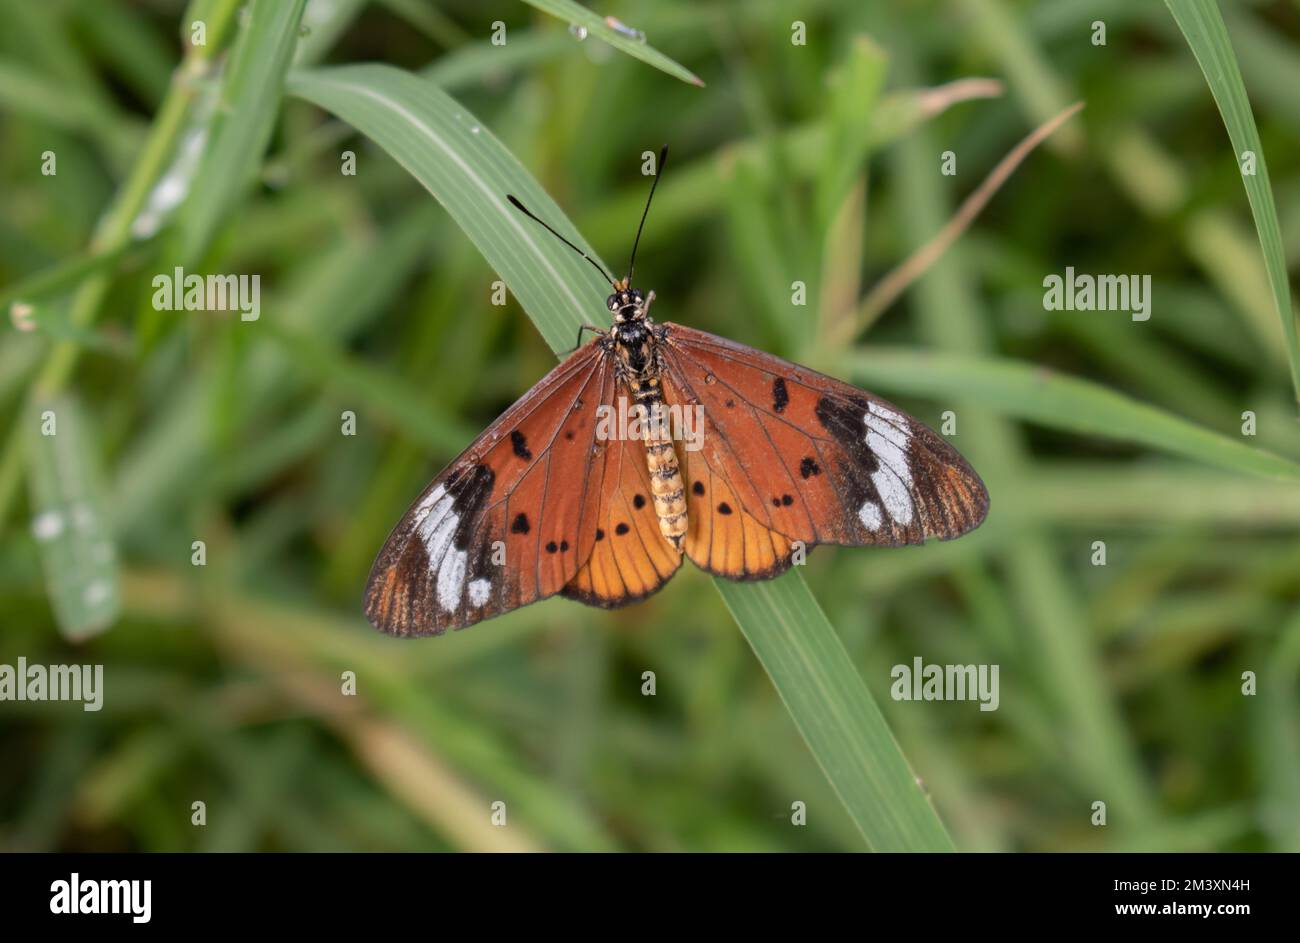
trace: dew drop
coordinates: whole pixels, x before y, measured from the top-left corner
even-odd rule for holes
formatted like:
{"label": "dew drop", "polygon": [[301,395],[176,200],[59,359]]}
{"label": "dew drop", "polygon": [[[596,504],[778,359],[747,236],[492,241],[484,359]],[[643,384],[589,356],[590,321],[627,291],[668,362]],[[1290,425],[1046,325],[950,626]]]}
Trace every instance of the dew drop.
{"label": "dew drop", "polygon": [[570,34],[574,36],[579,41],[586,40],[588,33],[587,27],[574,23],[576,24],[570,24],[569,29]]}

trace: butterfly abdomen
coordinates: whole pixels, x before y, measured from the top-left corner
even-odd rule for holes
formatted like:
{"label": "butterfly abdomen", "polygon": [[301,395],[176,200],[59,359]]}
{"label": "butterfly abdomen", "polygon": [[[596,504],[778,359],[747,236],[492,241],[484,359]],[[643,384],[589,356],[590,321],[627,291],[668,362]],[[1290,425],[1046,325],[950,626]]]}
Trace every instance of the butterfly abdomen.
{"label": "butterfly abdomen", "polygon": [[661,533],[680,553],[688,526],[684,485],[672,439],[671,426],[667,419],[661,388],[657,376],[634,377],[629,380],[635,403],[644,409],[646,416],[658,415],[659,421],[641,423],[641,434],[645,445],[652,495]]}

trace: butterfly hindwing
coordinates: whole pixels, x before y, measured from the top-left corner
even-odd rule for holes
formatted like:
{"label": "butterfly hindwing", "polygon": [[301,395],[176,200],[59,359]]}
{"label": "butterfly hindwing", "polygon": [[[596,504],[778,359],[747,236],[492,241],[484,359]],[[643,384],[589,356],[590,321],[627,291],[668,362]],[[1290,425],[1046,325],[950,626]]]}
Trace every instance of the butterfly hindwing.
{"label": "butterfly hindwing", "polygon": [[593,462],[597,406],[613,397],[613,365],[605,348],[592,343],[575,352],[514,404],[432,482],[391,533],[373,565],[366,590],[365,609],[371,622],[386,633],[406,636],[440,634],[448,628],[460,628],[558,593],[574,576],[594,545],[594,520],[602,493],[604,464]]}
{"label": "butterfly hindwing", "polygon": [[654,508],[644,443],[634,437],[598,443],[601,453],[596,462],[604,464],[603,487],[599,508],[589,529],[594,540],[590,556],[564,590],[564,595],[594,606],[612,608],[637,601],[660,589],[681,565],[681,555],[662,537]]}
{"label": "butterfly hindwing", "polygon": [[701,458],[687,457],[683,471],[688,503],[688,529],[684,547],[686,553],[698,566],[709,572],[735,579],[757,580],[774,577],[790,567],[792,559],[790,539],[748,512],[725,477],[713,473],[708,462]]}
{"label": "butterfly hindwing", "polygon": [[[703,406],[704,425],[697,452],[682,448],[691,524],[685,551],[702,568],[734,579],[769,576],[759,534],[766,534],[772,543],[776,573],[789,565],[780,548],[790,542],[893,546],[920,543],[928,537],[951,539],[977,527],[987,513],[988,495],[981,480],[958,453],[938,435],[891,404],[824,375],[702,331],[667,323],[661,330],[665,397],[674,404]],[[739,562],[733,550],[720,556],[714,547],[719,531],[734,534],[738,525],[746,547],[758,556]]]}

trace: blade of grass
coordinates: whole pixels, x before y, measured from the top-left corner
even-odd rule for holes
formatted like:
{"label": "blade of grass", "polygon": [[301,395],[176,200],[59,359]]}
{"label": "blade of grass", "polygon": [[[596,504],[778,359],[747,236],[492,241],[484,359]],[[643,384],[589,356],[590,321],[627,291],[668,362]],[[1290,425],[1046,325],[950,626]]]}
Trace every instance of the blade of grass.
{"label": "blade of grass", "polygon": [[[557,355],[572,346],[578,328],[602,307],[605,284],[578,256],[516,214],[503,200],[506,193],[516,194],[535,212],[592,254],[565,216],[530,175],[476,119],[429,82],[386,66],[328,68],[290,77],[289,90],[350,122],[384,148],[436,196],[500,273]],[[814,755],[870,846],[879,850],[950,850],[953,844],[910,770],[869,692],[797,571],[772,584],[716,583]]]}
{"label": "blade of grass", "polygon": [[980,404],[1003,414],[1078,433],[1101,436],[1147,446],[1223,468],[1271,478],[1300,480],[1300,465],[1272,453],[1257,449],[1095,384],[1059,374],[1045,368],[998,359],[974,359],[958,355],[895,349],[876,348],[849,358],[851,374],[872,387],[925,396],[938,395]]}
{"label": "blade of grass", "polygon": [[1018,143],[994,168],[967,198],[939,232],[883,278],[871,290],[861,304],[858,316],[858,332],[864,330],[903,293],[905,289],[939,259],[970,225],[1023,160],[1043,141],[1047,139],[1072,116],[1084,107],[1084,102],[1076,102],[1038,127]]}
{"label": "blade of grass", "polygon": [[[500,275],[525,309],[532,313],[552,349],[572,348],[580,325],[590,320],[591,311],[601,311],[608,286],[583,259],[558,244],[551,236],[508,204],[506,194],[513,193],[532,211],[553,225],[562,226],[563,213],[479,120],[430,81],[387,66],[367,65],[331,68],[290,74],[289,92],[321,106],[376,141],[438,199]],[[569,225],[561,230],[592,258],[598,258]]]}
{"label": "blade of grass", "polygon": [[523,0],[528,4],[563,21],[583,29],[617,49],[687,83],[702,87],[704,83],[698,76],[646,43],[644,37],[637,39],[615,30],[605,19],[589,9],[571,0]]}
{"label": "blade of grass", "polygon": [[193,188],[177,217],[181,257],[188,261],[200,256],[225,212],[241,203],[238,195],[251,183],[269,140],[280,105],[280,89],[299,37],[299,27],[306,0],[275,2],[254,0],[247,25],[237,41],[224,80],[217,113],[196,177],[204,186]]}
{"label": "blade of grass", "polygon": [[4,309],[15,303],[29,303],[53,294],[69,291],[89,276],[109,271],[127,252],[140,247],[141,243],[128,244],[124,243],[100,252],[88,252],[76,255],[25,278],[21,281],[0,291],[0,309]]}
{"label": "blade of grass", "polygon": [[[727,195],[726,185],[737,161],[750,161],[768,177],[775,175],[774,148],[784,154],[794,179],[785,178],[785,187],[819,175],[829,142],[830,130],[827,121],[819,120],[777,132],[775,143],[760,135],[724,144],[709,155],[674,165],[674,171],[665,178],[655,197],[656,225],[643,232],[643,247],[675,239],[688,223],[715,216]],[[882,95],[869,119],[868,153],[878,151],[957,104],[1002,95],[1001,83],[987,79],[964,79],[936,87],[904,89]],[[613,195],[585,217],[581,230],[620,249],[630,249],[632,237],[624,220],[639,215],[644,199],[644,187],[630,186]]]}
{"label": "blade of grass", "polygon": [[[174,73],[171,86],[136,161],[98,225],[90,244],[89,254],[112,250],[130,242],[132,222],[144,207],[154,183],[161,174],[185,128],[191,106],[200,94],[196,79],[206,73],[212,58],[221,52],[224,33],[240,0],[209,0],[209,46],[189,46],[182,66]],[[81,349],[75,343],[63,342],[52,348],[33,384],[34,395],[52,395],[61,389],[75,366]],[[17,428],[9,437],[0,460],[0,524],[5,521],[21,480],[24,437]],[[107,274],[100,274],[83,282],[72,303],[71,323],[78,327],[88,327],[96,319],[111,284]]]}
{"label": "blade of grass", "polygon": [[868,844],[876,851],[953,851],[953,843],[919,785],[890,729],[835,632],[800,574],[792,573],[774,581],[745,584],[715,579],[715,585],[773,683],[805,741]]}
{"label": "blade of grass", "polygon": [[134,152],[139,142],[139,129],[135,122],[113,110],[78,96],[75,91],[33,71],[21,63],[0,58],[0,108],[10,112],[29,115],[54,127],[84,133],[94,138],[116,164],[125,164],[128,156]]}
{"label": "blade of grass", "polygon": [[460,425],[430,412],[422,402],[421,391],[388,372],[361,361],[303,331],[268,323],[265,329],[270,337],[300,364],[314,373],[327,385],[349,394],[411,438],[430,448],[451,453],[465,444],[468,431]]}
{"label": "blade of grass", "polygon": [[1275,306],[1282,325],[1294,390],[1300,401],[1300,350],[1279,223],[1262,145],[1237,62],[1221,13],[1213,0],[1166,0],[1166,4],[1184,36],[1204,74],[1225,124],[1234,150],[1234,163],[1244,162],[1247,151],[1255,156],[1255,172],[1241,174],[1257,230]]}
{"label": "blade of grass", "polygon": [[104,631],[117,617],[119,596],[116,552],[91,437],[87,433],[85,416],[70,397],[63,396],[36,403],[24,423],[28,437],[33,473],[29,476],[33,513],[32,530],[41,552],[48,594],[60,632],[71,641],[80,641]]}

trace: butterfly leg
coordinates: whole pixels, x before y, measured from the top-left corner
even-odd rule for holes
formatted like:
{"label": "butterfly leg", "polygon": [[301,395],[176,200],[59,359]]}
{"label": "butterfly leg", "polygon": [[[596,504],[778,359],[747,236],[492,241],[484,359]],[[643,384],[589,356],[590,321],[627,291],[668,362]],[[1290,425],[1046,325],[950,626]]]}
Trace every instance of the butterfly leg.
{"label": "butterfly leg", "polygon": [[605,330],[597,325],[585,324],[580,327],[577,335],[577,339],[575,343],[575,347],[569,353],[575,351],[581,346],[582,340],[582,334],[586,331],[590,331],[597,334],[604,334]]}
{"label": "butterfly leg", "polygon": [[655,298],[655,294],[654,290],[651,290],[645,300],[642,309],[644,315],[648,318],[650,306]]}

